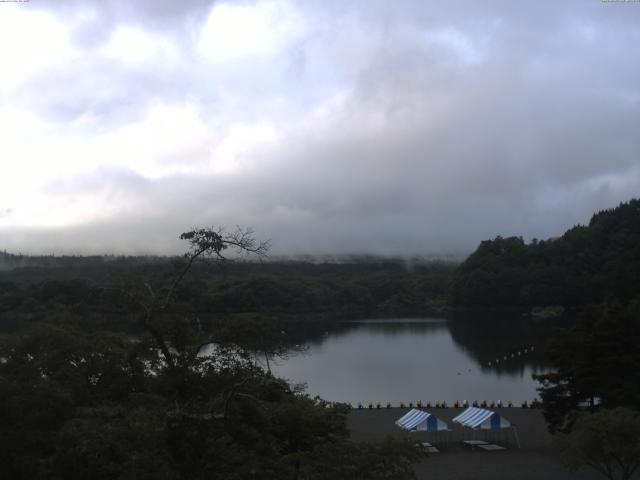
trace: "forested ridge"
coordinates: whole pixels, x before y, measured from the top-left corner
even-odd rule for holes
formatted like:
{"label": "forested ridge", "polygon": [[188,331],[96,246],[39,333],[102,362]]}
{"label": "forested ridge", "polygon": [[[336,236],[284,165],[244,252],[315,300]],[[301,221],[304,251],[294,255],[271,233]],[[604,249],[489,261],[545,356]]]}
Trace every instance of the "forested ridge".
{"label": "forested ridge", "polygon": [[[560,237],[526,243],[521,237],[497,238],[483,242],[454,272],[450,295],[455,309],[494,308],[530,312],[534,317],[550,319],[546,324],[553,334],[544,351],[552,370],[534,376],[538,381],[542,409],[550,431],[554,433],[565,464],[572,469],[588,466],[610,479],[629,479],[640,465],[640,375],[637,368],[640,360],[640,200],[633,199],[614,208],[595,213],[587,225],[574,226]],[[569,315],[561,324],[557,318],[568,311]]]}
{"label": "forested ridge", "polygon": [[[222,269],[201,264],[194,268],[194,277],[181,286],[179,297],[186,301],[184,307],[204,315],[207,311],[215,316],[254,313],[282,316],[306,316],[329,315],[336,319],[394,316],[415,316],[444,313],[451,307],[491,308],[510,307],[525,309],[548,306],[579,307],[587,303],[599,303],[611,295],[626,303],[640,294],[640,200],[634,199],[615,208],[595,213],[587,225],[577,225],[556,238],[527,242],[521,237],[499,237],[481,242],[475,251],[461,264],[442,261],[419,262],[409,268],[403,260],[372,257],[357,261],[315,263],[299,261],[255,262],[231,262]],[[90,257],[27,257],[0,252],[0,262],[5,270],[0,275],[0,319],[10,321],[4,313],[11,309],[11,319],[35,318],[40,310],[51,311],[61,306],[72,311],[90,307],[84,314],[87,319],[102,311],[103,317],[92,319],[100,323],[121,310],[113,295],[114,287],[124,282],[150,278],[161,279],[171,273],[170,259],[159,257],[94,256]]]}
{"label": "forested ridge", "polygon": [[521,237],[499,237],[481,242],[479,246],[456,270],[452,286],[453,305],[460,307],[513,307],[526,308],[555,305],[569,308],[598,303],[612,296],[625,303],[640,298],[640,200],[633,199],[614,208],[594,214],[588,224],[575,226],[564,233],[561,237],[544,240],[533,240],[527,244]]}
{"label": "forested ridge", "polygon": [[[440,262],[430,262],[416,265],[409,269],[401,261],[366,261],[368,262],[315,264],[306,262],[233,262],[221,266],[203,262],[194,266],[192,274],[176,290],[174,312],[198,315],[204,323],[216,321],[261,316],[280,327],[284,324],[293,325],[370,317],[442,314],[448,307],[448,286],[455,264]],[[142,282],[161,283],[174,272],[169,259],[134,257],[111,260],[100,257],[62,257],[52,266],[31,266],[12,269],[0,274],[0,320],[2,327],[11,329],[60,314],[92,327],[123,329],[127,326],[131,307],[121,292],[131,285],[138,285]]]}

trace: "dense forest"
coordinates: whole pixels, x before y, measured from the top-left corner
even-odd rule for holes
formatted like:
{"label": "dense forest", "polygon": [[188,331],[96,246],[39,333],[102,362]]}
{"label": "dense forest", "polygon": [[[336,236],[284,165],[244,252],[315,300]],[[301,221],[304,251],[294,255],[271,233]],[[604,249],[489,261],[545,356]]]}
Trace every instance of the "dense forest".
{"label": "dense forest", "polygon": [[[501,238],[485,241],[461,265],[440,261],[418,262],[370,258],[339,262],[264,261],[265,248],[245,232],[231,233],[202,229],[182,234],[190,248],[183,257],[26,257],[0,252],[0,474],[5,478],[164,478],[168,479],[227,478],[368,478],[411,478],[419,453],[409,444],[390,440],[377,445],[350,442],[346,424],[347,406],[309,397],[302,389],[275,378],[256,358],[285,354],[294,345],[340,320],[370,317],[449,315],[454,341],[467,345],[481,364],[532,326],[524,316],[505,316],[504,335],[485,345],[475,340],[484,327],[467,314],[469,309],[510,308],[558,313],[571,308],[572,321],[549,319],[543,325],[558,329],[546,352],[554,370],[538,376],[543,410],[551,431],[569,435],[575,425],[589,424],[583,412],[640,407],[639,349],[640,321],[640,199],[595,214],[587,226],[575,226],[559,238],[525,243],[522,238]],[[227,261],[226,248],[257,254],[263,261]]]}
{"label": "dense forest", "polygon": [[497,238],[481,242],[473,254],[458,267],[452,282],[451,299],[458,312],[476,308],[508,309],[530,313],[536,324],[542,319],[553,334],[544,351],[550,370],[534,376],[538,381],[542,410],[550,431],[554,435],[564,463],[574,469],[587,465],[609,479],[630,479],[640,466],[640,375],[637,368],[640,360],[640,200],[634,199],[615,208],[595,213],[587,226],[575,226],[560,237],[526,243],[521,237]]}
{"label": "dense forest", "polygon": [[351,258],[338,261],[286,261],[252,257],[231,262],[222,253],[239,238],[215,236],[217,232],[202,230],[184,235],[191,248],[184,257],[29,257],[0,252],[0,475],[4,478],[27,479],[48,478],[148,478],[159,479],[235,478],[412,479],[412,465],[421,455],[410,443],[392,441],[376,444],[350,442],[346,424],[347,406],[309,397],[303,390],[276,378],[255,357],[278,356],[338,320],[368,317],[440,314],[449,306],[448,287],[455,265],[447,262],[370,258]]}
{"label": "dense forest", "polygon": [[[227,295],[228,301],[216,311],[241,316],[266,312],[294,312],[307,306],[286,307],[294,299],[279,295],[287,289],[273,280],[275,287],[269,290],[269,278],[230,275],[227,268],[221,281],[197,274],[225,264],[225,250],[232,248],[260,256],[266,253],[266,245],[258,242],[246,231],[228,233],[201,228],[182,235],[190,250],[166,269],[154,261],[129,264],[123,271],[104,269],[98,277],[92,274],[95,262],[77,262],[79,271],[62,270],[59,279],[56,270],[26,267],[4,280],[1,301],[4,318],[18,317],[12,328],[0,336],[0,477],[16,479],[191,479],[208,478],[407,479],[413,477],[412,465],[421,454],[408,442],[390,440],[375,444],[350,442],[346,422],[347,406],[309,397],[303,389],[278,379],[254,360],[259,355],[275,355],[287,349],[286,336],[272,334],[269,315],[245,323],[234,321],[231,328],[201,320],[202,309],[216,307],[216,296]],[[332,285],[322,273],[316,285]]]}
{"label": "dense forest", "polygon": [[571,228],[560,237],[546,240],[533,240],[528,244],[520,237],[503,238],[499,236],[492,240],[483,241],[455,272],[452,288],[453,304],[458,307],[514,307],[528,309],[535,307],[560,306],[567,308],[580,307],[586,304],[597,304],[612,296],[626,303],[640,298],[640,200],[634,199],[615,208],[595,213],[587,225]]}
{"label": "dense forest", "polygon": [[[267,319],[274,329],[305,327],[339,320],[369,317],[414,316],[444,313],[449,305],[448,288],[455,264],[436,261],[413,264],[409,269],[404,261],[389,259],[369,259],[350,263],[328,263],[253,261],[219,263],[206,260],[193,266],[192,274],[179,285],[173,307],[175,312],[198,316],[206,324],[223,321],[229,323],[260,317]],[[70,320],[102,328],[124,329],[130,324],[128,317],[131,307],[122,292],[145,283],[160,284],[173,275],[174,264],[181,259],[160,259],[152,257],[52,257],[48,267],[41,259],[20,260],[20,267],[0,273],[0,328],[11,329],[43,319],[61,315]]]}
{"label": "dense forest", "polygon": [[[278,261],[202,262],[194,266],[192,276],[181,285],[177,298],[180,308],[200,316],[203,321],[251,315],[269,316],[275,322],[330,318],[335,320],[369,317],[406,317],[447,313],[452,308],[491,308],[512,307],[523,310],[552,306],[575,308],[587,304],[597,304],[612,296],[625,303],[639,298],[640,285],[640,200],[632,200],[615,208],[595,213],[587,226],[576,226],[557,238],[526,242],[519,236],[483,241],[462,264],[443,261],[419,261],[409,264],[401,259],[355,257],[338,262]],[[56,312],[82,317],[82,321],[103,327],[115,326],[120,329],[128,306],[122,303],[121,290],[126,283],[159,282],[171,275],[177,258],[106,256],[81,257],[23,256],[0,252],[0,326],[14,328],[16,322],[25,324]]]}

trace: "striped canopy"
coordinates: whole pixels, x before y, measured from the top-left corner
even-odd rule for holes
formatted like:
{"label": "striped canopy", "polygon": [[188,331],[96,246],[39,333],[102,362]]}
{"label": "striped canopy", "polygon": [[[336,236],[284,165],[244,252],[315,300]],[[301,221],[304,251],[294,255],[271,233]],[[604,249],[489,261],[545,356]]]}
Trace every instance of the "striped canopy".
{"label": "striped canopy", "polygon": [[398,427],[412,431],[422,431],[433,432],[449,430],[447,424],[433,415],[427,412],[415,409],[411,409],[410,411],[395,422]]}
{"label": "striped canopy", "polygon": [[462,426],[479,429],[494,429],[507,428],[511,426],[511,423],[497,413],[489,410],[474,407],[470,407],[454,418],[453,422],[461,424]]}

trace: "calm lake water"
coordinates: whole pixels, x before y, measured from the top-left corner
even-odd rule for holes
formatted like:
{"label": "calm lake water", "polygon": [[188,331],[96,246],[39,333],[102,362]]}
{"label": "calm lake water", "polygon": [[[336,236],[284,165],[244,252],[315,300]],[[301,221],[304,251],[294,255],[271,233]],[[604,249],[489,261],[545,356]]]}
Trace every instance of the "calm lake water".
{"label": "calm lake water", "polygon": [[545,336],[519,321],[510,320],[496,321],[460,322],[434,318],[419,319],[375,320],[350,322],[309,341],[304,352],[294,353],[272,366],[274,373],[294,383],[306,383],[308,392],[328,400],[356,403],[427,401],[497,400],[519,402],[537,398],[536,383],[531,377],[533,373],[542,373],[545,369],[539,354]]}

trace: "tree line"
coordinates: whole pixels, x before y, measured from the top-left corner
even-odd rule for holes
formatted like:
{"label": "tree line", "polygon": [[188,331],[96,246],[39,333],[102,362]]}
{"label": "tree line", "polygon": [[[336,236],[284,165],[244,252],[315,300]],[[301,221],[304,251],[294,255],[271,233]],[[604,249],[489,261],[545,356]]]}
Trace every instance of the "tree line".
{"label": "tree line", "polygon": [[[190,248],[166,275],[151,279],[133,280],[121,285],[119,307],[127,310],[139,333],[101,329],[69,320],[67,315],[48,316],[0,337],[0,476],[15,479],[235,479],[268,478],[343,479],[413,479],[413,465],[422,454],[408,442],[388,440],[380,443],[357,443],[350,441],[346,425],[347,406],[309,397],[301,386],[293,386],[277,378],[253,360],[258,353],[267,353],[257,331],[232,332],[222,335],[179,306],[186,294],[182,289],[198,260],[207,257],[223,261],[227,248],[262,255],[267,245],[256,242],[249,230],[228,233],[223,230],[199,229],[181,235]],[[41,284],[36,290],[47,299],[69,304],[78,300],[75,285],[50,290]],[[91,287],[79,291],[89,299],[80,305],[102,304]],[[278,348],[277,342],[267,348]]]}
{"label": "tree line", "polygon": [[[210,258],[192,266],[192,274],[184,279],[176,289],[172,309],[175,314],[197,315],[204,324],[222,320],[229,323],[250,317],[260,317],[282,329],[306,328],[313,324],[326,324],[337,320],[392,316],[400,317],[444,314],[449,306],[449,283],[455,264],[440,262],[425,263],[408,270],[402,262],[370,262],[330,264],[258,262],[212,264]],[[0,275],[0,329],[11,330],[53,316],[63,316],[70,321],[102,328],[121,330],[131,325],[128,318],[132,310],[129,300],[121,295],[122,285],[134,288],[143,283],[160,284],[173,274],[173,265],[181,260],[175,258],[159,263],[134,260],[130,263],[100,264],[99,269],[93,261],[73,267],[32,267],[15,269]]]}
{"label": "tree line", "polygon": [[545,240],[533,240],[527,244],[522,237],[499,237],[481,242],[475,251],[459,266],[454,275],[452,286],[453,305],[460,307],[506,307],[529,308],[537,306],[557,305],[572,308],[601,302],[610,297],[614,297],[625,303],[640,299],[640,200],[634,199],[609,210],[603,210],[593,215],[587,226],[577,225],[559,237]]}
{"label": "tree line", "polygon": [[499,237],[482,242],[454,273],[451,294],[453,305],[459,308],[513,308],[540,316],[557,316],[566,311],[571,320],[568,326],[556,323],[555,332],[546,349],[546,356],[553,368],[550,372],[533,376],[539,381],[543,412],[551,432],[555,434],[566,465],[572,468],[588,466],[610,479],[629,479],[640,466],[640,375],[637,367],[640,363],[640,221],[640,200],[633,199],[614,208],[595,213],[587,225],[571,228],[560,237],[526,243],[522,237]]}

